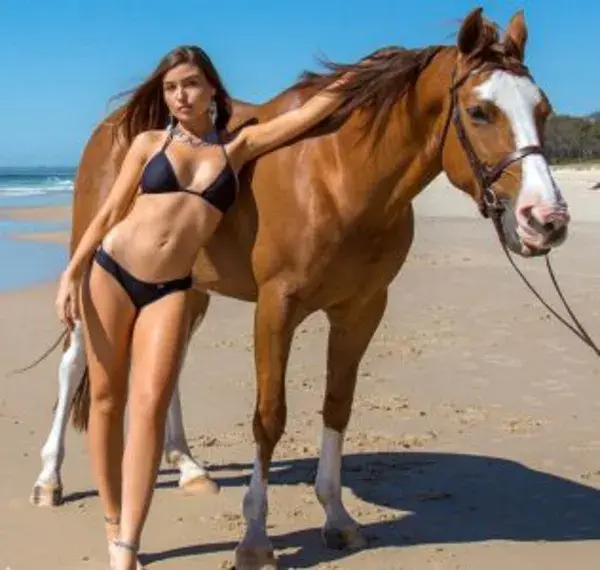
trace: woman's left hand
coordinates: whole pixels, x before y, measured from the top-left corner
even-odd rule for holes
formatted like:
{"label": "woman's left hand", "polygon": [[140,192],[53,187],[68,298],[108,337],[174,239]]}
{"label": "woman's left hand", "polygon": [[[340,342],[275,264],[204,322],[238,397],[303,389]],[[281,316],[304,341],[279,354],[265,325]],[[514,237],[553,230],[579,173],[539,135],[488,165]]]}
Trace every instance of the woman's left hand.
{"label": "woman's left hand", "polygon": [[75,321],[79,319],[79,280],[72,277],[70,273],[64,272],[60,280],[55,304],[57,313],[59,318],[70,330],[74,330]]}

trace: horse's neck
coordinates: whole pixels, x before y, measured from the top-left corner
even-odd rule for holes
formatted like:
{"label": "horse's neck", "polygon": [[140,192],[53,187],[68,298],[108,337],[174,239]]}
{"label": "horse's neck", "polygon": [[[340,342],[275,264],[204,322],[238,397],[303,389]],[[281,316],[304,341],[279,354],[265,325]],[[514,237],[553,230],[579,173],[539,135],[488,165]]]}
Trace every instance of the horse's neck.
{"label": "horse's neck", "polygon": [[423,70],[414,87],[412,93],[401,98],[394,108],[381,140],[374,148],[369,158],[377,167],[377,186],[371,190],[379,193],[389,209],[400,209],[412,201],[442,170],[442,154],[444,133],[449,116],[451,102],[450,97],[451,73],[456,55],[452,48],[444,48],[435,55],[427,67]]}

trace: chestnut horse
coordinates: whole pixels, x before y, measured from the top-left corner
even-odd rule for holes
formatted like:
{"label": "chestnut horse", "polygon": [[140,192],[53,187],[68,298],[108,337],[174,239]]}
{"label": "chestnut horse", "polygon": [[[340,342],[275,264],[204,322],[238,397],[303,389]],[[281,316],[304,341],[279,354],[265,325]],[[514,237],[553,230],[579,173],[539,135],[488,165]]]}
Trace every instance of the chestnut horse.
{"label": "chestnut horse", "polygon": [[[388,287],[404,263],[413,239],[412,199],[443,171],[454,185],[471,196],[483,214],[495,222],[489,226],[511,250],[525,257],[545,253],[565,240],[569,218],[566,205],[540,146],[550,104],[523,64],[527,32],[522,12],[515,13],[503,35],[476,9],[462,21],[455,45],[409,50],[386,47],[353,65],[336,67],[324,74],[306,74],[298,83],[263,106],[235,103],[230,131],[250,120],[262,121],[293,108],[348,69],[355,70],[346,87],[347,102],[337,114],[297,140],[262,157],[242,172],[240,197],[195,265],[194,326],[198,326],[206,312],[210,291],[256,303],[254,331],[257,392],[253,428],[256,445],[254,471],[242,504],[247,529],[236,551],[236,569],[275,568],[273,549],[266,528],[268,471],[274,449],[282,435],[286,420],[285,377],[291,339],[298,324],[314,311],[323,310],[330,321],[321,449],[315,487],[326,516],[323,533],[327,545],[358,547],[364,543],[361,531],[342,503],[340,476],[343,437],[350,417],[359,363],[385,311]],[[72,249],[76,244],[110,188],[125,151],[114,142],[110,117],[95,131],[86,148],[77,177],[74,203]]]}

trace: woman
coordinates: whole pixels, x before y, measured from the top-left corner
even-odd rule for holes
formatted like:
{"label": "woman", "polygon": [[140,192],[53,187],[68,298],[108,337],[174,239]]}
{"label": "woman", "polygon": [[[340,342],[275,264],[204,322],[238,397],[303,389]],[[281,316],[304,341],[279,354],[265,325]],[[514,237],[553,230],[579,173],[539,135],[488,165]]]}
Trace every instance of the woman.
{"label": "woman", "polygon": [[[238,189],[237,174],[244,164],[309,129],[337,109],[343,100],[333,87],[312,97],[303,106],[262,124],[248,126],[231,138],[224,131],[230,115],[229,97],[209,57],[198,47],[183,46],[169,53],[145,82],[133,92],[122,117],[123,131],[131,144],[109,196],[86,231],[61,278],[56,301],[59,318],[72,329],[80,313],[83,317],[91,387],[89,439],[92,464],[105,516],[111,568],[115,570],[131,570],[139,566],[137,558],[138,547],[153,492],[162,450],[166,412],[178,373],[189,329],[187,303],[191,280],[191,270],[200,248],[209,241],[224,214],[235,200]],[[125,447],[123,424],[130,364],[130,425]],[[163,128],[169,118],[170,128]]]}

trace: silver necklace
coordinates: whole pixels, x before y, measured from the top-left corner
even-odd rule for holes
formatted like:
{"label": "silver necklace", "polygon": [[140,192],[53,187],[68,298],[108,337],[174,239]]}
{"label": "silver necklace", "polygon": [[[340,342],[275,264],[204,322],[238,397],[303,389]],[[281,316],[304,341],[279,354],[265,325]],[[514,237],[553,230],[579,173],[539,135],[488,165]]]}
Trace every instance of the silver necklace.
{"label": "silver necklace", "polygon": [[190,134],[181,131],[178,125],[173,128],[172,133],[172,137],[177,140],[196,148],[203,146],[210,146],[212,143],[200,137],[194,136]]}

